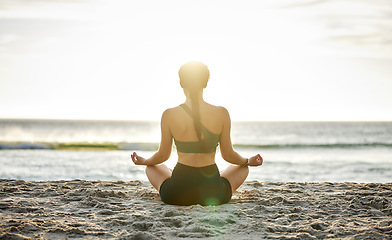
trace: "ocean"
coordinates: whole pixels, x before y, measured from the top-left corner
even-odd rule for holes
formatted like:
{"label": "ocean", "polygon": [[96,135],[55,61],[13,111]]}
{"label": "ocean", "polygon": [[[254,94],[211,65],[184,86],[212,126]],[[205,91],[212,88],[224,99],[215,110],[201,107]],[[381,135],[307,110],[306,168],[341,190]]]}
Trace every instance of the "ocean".
{"label": "ocean", "polygon": [[[0,119],[0,178],[30,180],[70,180],[74,179],[93,180],[147,180],[144,172],[145,166],[135,166],[130,159],[131,152],[136,151],[140,156],[149,157],[158,149],[160,137],[159,122],[135,121],[44,120],[24,120]],[[251,167],[248,180],[290,182],[391,182],[392,176],[392,122],[233,122],[231,135],[235,150],[246,158],[258,153],[264,158],[264,164],[260,167]],[[215,159],[219,169],[222,170],[229,165],[220,157],[219,148]],[[176,163],[177,156],[174,146],[172,154],[166,164],[172,168]]]}

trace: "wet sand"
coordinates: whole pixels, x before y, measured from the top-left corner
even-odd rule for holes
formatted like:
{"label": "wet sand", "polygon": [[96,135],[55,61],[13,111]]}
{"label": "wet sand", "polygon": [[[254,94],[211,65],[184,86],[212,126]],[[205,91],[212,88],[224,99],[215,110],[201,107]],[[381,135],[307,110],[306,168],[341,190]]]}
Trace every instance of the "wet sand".
{"label": "wet sand", "polygon": [[0,181],[0,239],[158,239],[321,239],[329,238],[342,239],[392,239],[392,183],[381,184],[377,183],[360,184],[356,183],[309,183],[247,182],[235,194],[228,204],[204,207],[199,205],[185,207],[168,205],[161,202],[158,193],[147,182],[135,181],[128,182],[118,181],[85,181],[84,180],[27,182],[20,180],[4,180]]}

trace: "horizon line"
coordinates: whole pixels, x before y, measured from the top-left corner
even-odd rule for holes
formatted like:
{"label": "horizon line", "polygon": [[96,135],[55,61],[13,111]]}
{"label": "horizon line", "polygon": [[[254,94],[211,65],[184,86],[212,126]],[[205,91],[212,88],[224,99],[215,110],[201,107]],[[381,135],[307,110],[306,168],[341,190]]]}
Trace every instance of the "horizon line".
{"label": "horizon line", "polygon": [[[160,120],[146,119],[100,119],[78,118],[37,118],[11,117],[0,117],[0,120],[20,120],[43,121],[111,121],[116,122],[114,121],[123,122],[160,122]],[[324,119],[314,120],[316,119],[310,120],[299,119],[283,120],[276,119],[274,120],[266,120],[268,119],[262,120],[263,119],[257,120],[238,120],[232,119],[232,122],[392,122],[392,119],[376,120],[377,119],[371,120],[372,119],[362,120],[357,120],[349,119],[343,120],[339,119],[333,120],[329,119],[322,120]]]}

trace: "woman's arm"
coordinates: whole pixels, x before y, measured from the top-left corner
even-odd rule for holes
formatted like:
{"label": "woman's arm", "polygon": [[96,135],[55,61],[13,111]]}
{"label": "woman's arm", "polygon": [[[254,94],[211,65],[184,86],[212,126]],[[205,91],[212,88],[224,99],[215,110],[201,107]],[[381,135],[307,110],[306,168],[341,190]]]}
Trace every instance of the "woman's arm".
{"label": "woman's arm", "polygon": [[220,142],[220,149],[222,157],[222,158],[228,162],[236,165],[257,166],[261,165],[263,162],[263,160],[259,154],[255,155],[248,159],[241,156],[233,149],[230,135],[231,127],[231,122],[230,117],[228,111],[224,108],[222,108],[223,120],[223,125]]}
{"label": "woman's arm", "polygon": [[172,148],[172,136],[169,125],[169,116],[168,111],[170,110],[166,110],[162,115],[161,122],[161,141],[159,149],[153,156],[148,159],[139,156],[134,152],[131,157],[132,157],[133,162],[137,165],[156,165],[161,163],[167,160],[170,156]]}
{"label": "woman's arm", "polygon": [[244,158],[234,151],[232,144],[230,135],[231,127],[231,122],[230,117],[228,111],[224,108],[222,106],[223,122],[223,126],[220,141],[220,148],[221,154],[223,159],[230,163],[237,165],[243,165],[247,163],[248,159]]}

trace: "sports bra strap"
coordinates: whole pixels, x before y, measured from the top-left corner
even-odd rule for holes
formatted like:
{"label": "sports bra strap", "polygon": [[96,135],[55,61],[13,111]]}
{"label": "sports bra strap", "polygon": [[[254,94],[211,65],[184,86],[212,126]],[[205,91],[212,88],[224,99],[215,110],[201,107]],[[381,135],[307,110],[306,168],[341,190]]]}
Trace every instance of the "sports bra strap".
{"label": "sports bra strap", "polygon": [[[193,120],[193,121],[197,121],[194,117],[192,110],[185,104],[181,104],[180,106],[190,115]],[[201,122],[202,121],[198,120],[199,125],[200,123],[201,131],[205,134],[206,129],[208,131]],[[201,136],[198,135],[199,141],[202,141]]]}
{"label": "sports bra strap", "polygon": [[189,107],[185,104],[181,104],[180,106],[184,109],[189,116],[191,116],[192,119],[195,120],[193,114],[193,113]]}

